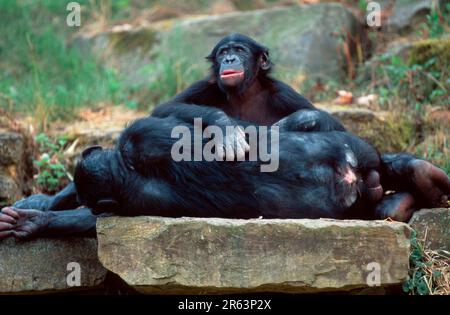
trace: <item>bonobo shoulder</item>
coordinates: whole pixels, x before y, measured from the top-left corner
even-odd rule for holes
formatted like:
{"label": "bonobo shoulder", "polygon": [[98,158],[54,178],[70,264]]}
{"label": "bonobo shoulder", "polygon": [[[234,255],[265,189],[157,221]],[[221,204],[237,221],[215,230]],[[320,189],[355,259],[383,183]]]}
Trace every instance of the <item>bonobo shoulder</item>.
{"label": "bonobo shoulder", "polygon": [[314,105],[308,100],[295,90],[287,84],[279,80],[272,79],[272,95],[271,93],[272,100],[276,105],[287,110],[289,114],[298,110],[303,109],[315,109]]}
{"label": "bonobo shoulder", "polygon": [[216,82],[209,77],[198,81],[194,83],[185,90],[179,94],[174,97],[171,102],[179,102],[192,104],[203,105],[216,105],[214,103],[219,103],[225,100],[225,95],[219,88]]}

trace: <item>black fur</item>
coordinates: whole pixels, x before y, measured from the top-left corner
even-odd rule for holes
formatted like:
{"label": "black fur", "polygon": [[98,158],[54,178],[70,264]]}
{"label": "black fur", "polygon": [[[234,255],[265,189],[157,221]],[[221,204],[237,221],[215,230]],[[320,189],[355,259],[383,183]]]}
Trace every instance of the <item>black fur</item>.
{"label": "black fur", "polygon": [[[127,215],[144,215],[242,218],[255,218],[261,216],[265,218],[346,218],[352,216],[352,207],[356,200],[349,200],[353,194],[359,200],[364,198],[363,194],[364,188],[362,181],[358,180],[353,185],[343,181],[341,170],[352,169],[360,180],[368,171],[379,167],[379,158],[377,152],[369,145],[360,139],[345,132],[284,132],[280,134],[279,169],[272,173],[261,173],[259,161],[227,162],[205,162],[173,161],[170,155],[170,147],[177,140],[170,137],[172,128],[182,123],[192,129],[192,125],[187,124],[173,117],[163,119],[148,117],[135,122],[124,131],[115,150],[93,150],[77,165],[75,173],[75,184],[81,203],[99,212],[103,210],[96,204],[101,200],[115,200],[119,205],[116,214]],[[368,218],[373,214],[366,208],[360,210],[357,217]],[[358,165],[352,165],[345,158],[353,153]]]}

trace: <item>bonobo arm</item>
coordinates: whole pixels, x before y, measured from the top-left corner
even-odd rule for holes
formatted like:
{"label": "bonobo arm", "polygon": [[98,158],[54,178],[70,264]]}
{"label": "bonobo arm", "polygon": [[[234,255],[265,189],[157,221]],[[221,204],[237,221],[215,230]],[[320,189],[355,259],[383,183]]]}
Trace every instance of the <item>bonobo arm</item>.
{"label": "bonobo arm", "polygon": [[[193,123],[195,118],[201,118],[203,127],[216,126],[220,128],[225,136],[222,142],[217,143],[218,147],[222,147],[224,148],[217,154],[225,156],[227,160],[232,160],[236,157],[238,159],[245,157],[245,153],[250,149],[245,137],[245,134],[242,127],[238,125],[237,121],[231,118],[223,111],[217,108],[192,104],[188,104],[175,102],[170,102],[159,106],[153,111],[152,115],[153,117],[164,118],[171,116],[187,123]],[[227,132],[227,127],[233,127],[231,132]],[[214,138],[217,142],[222,140]]]}
{"label": "bonobo arm", "polygon": [[[57,211],[45,211],[30,209],[19,209],[8,207],[2,210],[0,214],[0,240],[4,238],[13,236],[19,239],[28,239],[38,237],[88,236],[93,238],[96,234],[96,224],[97,216],[92,214],[91,210],[85,207],[71,210]],[[110,214],[103,214],[100,216],[107,216]]]}
{"label": "bonobo arm", "polygon": [[279,126],[281,130],[286,131],[345,131],[344,126],[336,119],[328,113],[324,111],[317,109],[305,109],[303,110],[299,110],[282,119],[275,124]]}
{"label": "bonobo arm", "polygon": [[44,195],[44,194],[33,195],[27,198],[20,200],[13,204],[13,208],[24,209],[49,210],[55,210],[53,211],[62,210],[73,209],[79,207],[80,205],[77,200],[75,187],[74,183],[71,183],[55,195],[53,196]]}
{"label": "bonobo arm", "polygon": [[235,124],[233,120],[226,113],[221,110],[217,108],[199,105],[182,103],[176,102],[169,102],[159,106],[152,112],[151,116],[161,118],[165,118],[169,116],[172,116],[184,122],[189,123],[193,123],[194,118],[201,118],[203,123],[207,126],[212,125],[219,125],[226,124],[231,126]]}

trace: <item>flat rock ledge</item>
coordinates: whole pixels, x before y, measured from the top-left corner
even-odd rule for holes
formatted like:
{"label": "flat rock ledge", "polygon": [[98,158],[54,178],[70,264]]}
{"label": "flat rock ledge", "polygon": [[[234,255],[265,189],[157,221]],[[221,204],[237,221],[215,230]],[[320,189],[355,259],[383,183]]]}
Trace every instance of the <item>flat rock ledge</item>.
{"label": "flat rock ledge", "polygon": [[151,294],[203,294],[261,292],[306,293],[329,291],[362,291],[371,289],[368,284],[376,284],[379,275],[379,289],[388,288],[402,283],[407,279],[410,244],[410,228],[404,223],[382,221],[336,220],[266,220],[258,219],[250,220],[144,217],[111,217],[99,219],[97,224],[98,240],[98,256],[104,267],[116,274],[139,292]]}
{"label": "flat rock ledge", "polygon": [[[107,271],[100,263],[97,257],[97,240],[93,238],[65,238],[63,239],[39,239],[26,242],[19,242],[13,239],[6,239],[0,243],[0,294],[36,294],[84,290],[94,290],[104,282]],[[73,272],[79,272],[79,279]],[[79,267],[74,267],[73,263],[77,263]]]}

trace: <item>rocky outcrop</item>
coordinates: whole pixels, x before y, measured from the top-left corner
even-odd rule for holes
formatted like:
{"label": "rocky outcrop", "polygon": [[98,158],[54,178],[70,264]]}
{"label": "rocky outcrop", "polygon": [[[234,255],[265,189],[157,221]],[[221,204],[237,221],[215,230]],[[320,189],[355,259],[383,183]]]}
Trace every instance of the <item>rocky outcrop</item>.
{"label": "rocky outcrop", "polygon": [[[97,241],[92,238],[65,238],[63,239],[41,239],[25,242],[18,242],[13,239],[8,239],[0,242],[0,294],[24,294],[53,292],[57,291],[91,289],[95,288],[103,283],[107,272],[98,261],[97,254]],[[77,283],[73,273],[77,268],[69,263],[78,263],[80,268],[80,286],[69,286]]]}
{"label": "rocky outcrop", "polygon": [[380,271],[380,286],[384,287],[402,283],[407,278],[409,251],[409,229],[407,224],[379,221],[299,220],[245,220],[145,217],[126,218],[122,217],[100,218],[97,226],[99,247],[98,252],[100,260],[105,267],[122,278],[126,283],[143,293],[173,294],[179,293],[310,292],[361,289],[368,288],[367,280],[374,268]]}
{"label": "rocky outcrop", "polygon": [[[426,15],[430,12],[432,5],[433,0],[397,0],[393,2],[391,1],[382,1],[382,7],[390,10],[390,15],[387,21],[387,25],[390,30],[395,31],[409,31],[414,29],[418,29],[421,23],[426,22]],[[394,4],[391,6],[392,2]]]}
{"label": "rocky outcrop", "polygon": [[0,128],[0,205],[19,199],[29,188],[28,186],[28,182],[30,174],[27,174],[28,160],[25,141],[25,136],[20,133]]}
{"label": "rocky outcrop", "polygon": [[[168,20],[137,28],[116,27],[110,31],[93,35],[84,35],[77,38],[74,43],[79,47],[92,51],[127,77],[130,83],[143,82],[149,78],[159,80],[164,74],[157,71],[179,66],[188,60],[190,68],[199,68],[201,73],[206,73],[208,66],[204,58],[219,40],[229,33],[236,32],[247,34],[271,48],[272,57],[280,71],[286,75],[303,73],[307,76],[326,80],[331,79],[339,81],[347,76],[346,60],[353,57],[345,54],[342,42],[349,36],[356,38],[361,30],[360,24],[350,11],[340,4],[319,4],[306,6],[294,6],[246,12],[235,12],[218,16],[203,16],[178,20]],[[349,41],[349,52],[355,51],[353,41]]]}
{"label": "rocky outcrop", "polygon": [[441,208],[443,209],[426,209],[416,212],[411,219],[409,223],[412,228],[417,232],[417,240],[423,241],[425,248],[433,250],[443,250],[450,251],[450,209]]}
{"label": "rocky outcrop", "polygon": [[374,111],[369,109],[352,106],[344,106],[329,104],[316,104],[318,108],[327,111],[343,123],[347,130],[370,142],[373,145],[381,152],[392,152],[405,150],[414,136],[414,129],[412,123],[404,118],[396,116],[386,111]]}

